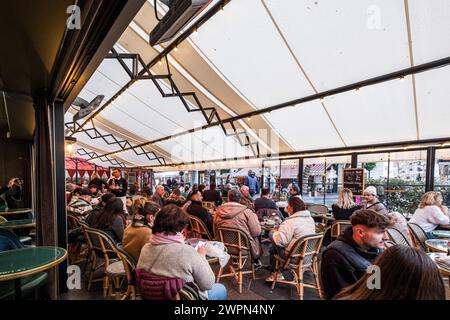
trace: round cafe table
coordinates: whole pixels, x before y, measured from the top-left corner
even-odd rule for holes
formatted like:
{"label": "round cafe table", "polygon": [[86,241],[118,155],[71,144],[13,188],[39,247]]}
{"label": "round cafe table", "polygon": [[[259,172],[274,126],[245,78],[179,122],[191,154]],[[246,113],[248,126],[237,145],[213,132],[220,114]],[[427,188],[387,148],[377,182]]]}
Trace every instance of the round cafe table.
{"label": "round cafe table", "polygon": [[10,229],[31,228],[32,228],[36,226],[35,220],[33,219],[25,219],[21,220],[14,220],[2,222],[0,223],[0,227],[2,227]]}
{"label": "round cafe table", "polygon": [[437,267],[441,274],[448,276],[450,281],[450,265],[448,268],[445,264],[445,266],[437,262],[437,259],[442,258],[447,256],[446,254],[442,253],[438,253],[434,252],[436,253],[428,253],[429,257],[435,262]]}
{"label": "round cafe table", "polygon": [[64,261],[67,256],[67,252],[64,248],[44,246],[42,247],[33,247],[17,249],[6,251],[0,253],[0,281],[15,280],[15,298],[20,300],[22,295],[21,290],[21,283],[20,278],[28,276],[50,269]]}
{"label": "round cafe table", "polygon": [[433,252],[440,252],[447,253],[448,247],[447,240],[434,239],[430,239],[425,241],[426,246]]}

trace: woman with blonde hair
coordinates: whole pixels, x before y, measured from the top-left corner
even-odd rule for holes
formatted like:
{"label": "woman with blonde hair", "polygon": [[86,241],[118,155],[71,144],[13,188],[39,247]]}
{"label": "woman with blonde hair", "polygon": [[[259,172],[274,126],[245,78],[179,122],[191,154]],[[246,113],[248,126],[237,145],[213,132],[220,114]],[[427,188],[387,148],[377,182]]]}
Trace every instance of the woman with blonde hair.
{"label": "woman with blonde hair", "polygon": [[353,195],[351,190],[347,188],[343,188],[340,192],[336,204],[332,204],[332,209],[335,220],[349,220],[354,211],[363,208],[355,203],[353,199]]}
{"label": "woman with blonde hair", "polygon": [[447,224],[450,222],[448,214],[448,208],[446,213],[441,209],[442,205],[442,193],[434,191],[429,191],[424,194],[419,205],[410,221],[412,223],[419,225],[428,235],[430,238],[430,232],[434,230],[438,226],[441,224]]}

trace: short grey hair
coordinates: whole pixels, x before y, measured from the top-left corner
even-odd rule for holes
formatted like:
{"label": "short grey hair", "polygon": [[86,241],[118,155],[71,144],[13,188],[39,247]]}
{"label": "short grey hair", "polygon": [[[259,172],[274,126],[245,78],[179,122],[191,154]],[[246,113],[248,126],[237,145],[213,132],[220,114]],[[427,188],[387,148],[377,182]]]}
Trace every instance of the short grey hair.
{"label": "short grey hair", "polygon": [[245,185],[242,185],[240,189],[242,191],[246,190],[249,191],[249,187]]}
{"label": "short grey hair", "polygon": [[238,190],[234,189],[233,189],[228,192],[228,200],[231,202],[240,202],[241,198],[241,194]]}

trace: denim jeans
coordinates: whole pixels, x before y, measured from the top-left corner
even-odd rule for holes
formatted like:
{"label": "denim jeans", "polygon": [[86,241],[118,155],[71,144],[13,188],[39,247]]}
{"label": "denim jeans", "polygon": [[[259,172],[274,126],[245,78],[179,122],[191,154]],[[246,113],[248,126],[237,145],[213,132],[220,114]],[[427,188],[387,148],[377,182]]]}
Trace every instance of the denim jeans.
{"label": "denim jeans", "polygon": [[219,283],[215,283],[209,291],[208,289],[208,300],[226,300],[227,298],[227,291],[224,285]]}

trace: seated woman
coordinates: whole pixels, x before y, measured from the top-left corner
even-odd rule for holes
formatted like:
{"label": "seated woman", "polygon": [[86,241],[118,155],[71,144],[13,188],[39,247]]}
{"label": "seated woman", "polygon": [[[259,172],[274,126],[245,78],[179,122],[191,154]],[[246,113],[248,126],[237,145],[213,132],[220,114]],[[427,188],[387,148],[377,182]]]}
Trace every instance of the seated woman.
{"label": "seated woman", "polygon": [[166,204],[174,204],[180,207],[182,206],[186,199],[182,196],[180,191],[178,187],[175,187],[172,191],[172,192],[169,196],[166,201]]}
{"label": "seated woman", "polygon": [[362,207],[357,205],[353,200],[353,195],[351,190],[347,188],[343,188],[340,192],[336,204],[332,205],[333,216],[337,220],[350,220],[350,216],[352,215],[354,211],[361,209]]}
{"label": "seated woman", "polygon": [[196,217],[200,219],[205,225],[209,232],[212,237],[214,237],[213,226],[213,220],[212,216],[207,209],[202,206],[202,193],[198,190],[193,190],[188,196],[188,200],[190,201],[190,205],[186,209],[187,213]]}
{"label": "seated woman", "polygon": [[126,228],[124,232],[123,241],[123,248],[137,261],[138,261],[142,247],[149,242],[152,235],[152,228],[156,213],[160,210],[160,206],[155,203],[149,202],[140,205],[140,207],[136,209],[136,212],[133,217],[131,225]]}
{"label": "seated woman", "polygon": [[92,220],[92,227],[103,231],[107,233],[111,237],[113,241],[117,243],[121,243],[123,238],[124,228],[126,224],[126,220],[124,215],[123,204],[122,199],[115,197],[107,201],[107,202],[102,211],[94,216]]}
{"label": "seated woman", "polygon": [[[272,232],[269,236],[273,242],[269,251],[270,255],[270,266],[272,271],[274,271],[275,263],[275,254],[279,254],[280,256],[285,257],[287,252],[289,251],[298,239],[307,235],[315,234],[315,223],[309,211],[306,210],[306,206],[302,199],[294,196],[289,198],[286,210],[289,216],[280,226],[278,231]],[[265,281],[273,281],[273,274]],[[277,279],[284,279],[283,275],[279,274]]]}
{"label": "seated woman", "polygon": [[438,225],[443,224],[447,224],[450,222],[448,213],[448,209],[446,212],[441,209],[443,200],[442,194],[437,191],[429,191],[424,194],[422,198],[418,208],[409,222],[415,223],[421,227],[428,235],[431,238],[430,232],[434,230]]}
{"label": "seated woman", "polygon": [[206,258],[206,248],[202,246],[197,249],[184,243],[185,239],[182,232],[188,224],[188,217],[185,211],[174,205],[169,204],[162,208],[158,213],[155,219],[153,227],[153,234],[149,243],[142,248],[141,254],[137,265],[137,269],[142,269],[151,274],[159,276],[182,279],[187,282],[192,282],[196,284],[202,297],[211,300],[225,300],[227,295],[226,288],[221,284],[215,283],[215,276]]}
{"label": "seated woman", "polygon": [[[366,273],[354,284],[345,288],[333,298],[339,300],[445,300],[445,290],[442,278],[434,262],[426,253],[419,249],[412,247],[400,245],[396,245],[389,248],[380,255],[379,255],[373,264],[378,267],[379,279],[378,288],[376,281],[372,281],[373,276],[373,272]],[[374,287],[367,286],[373,283]]]}

